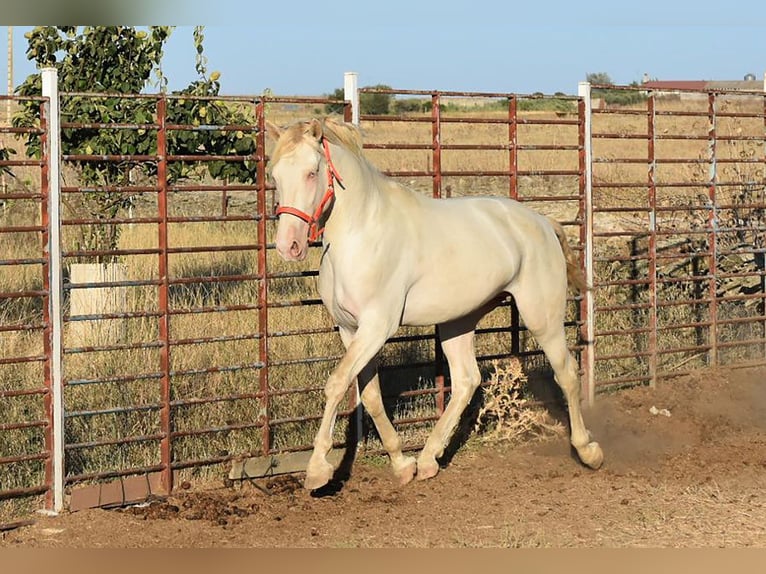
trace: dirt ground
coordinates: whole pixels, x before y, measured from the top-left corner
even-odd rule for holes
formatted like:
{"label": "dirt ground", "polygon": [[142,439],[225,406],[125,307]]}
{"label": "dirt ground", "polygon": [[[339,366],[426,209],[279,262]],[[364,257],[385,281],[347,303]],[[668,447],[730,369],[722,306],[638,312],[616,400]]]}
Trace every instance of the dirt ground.
{"label": "dirt ground", "polygon": [[[435,479],[399,487],[381,459],[365,458],[355,461],[351,477],[334,492],[315,497],[302,489],[299,476],[285,476],[233,485],[192,486],[165,500],[138,507],[68,513],[55,517],[37,517],[34,525],[3,533],[0,547],[567,547],[766,547],[766,369],[750,369],[702,373],[669,381],[653,390],[644,388],[597,396],[597,406],[585,412],[586,422],[603,447],[607,458],[600,471],[591,471],[576,462],[564,437],[534,444],[489,446],[470,439]],[[670,416],[650,412],[652,407],[669,410]]]}

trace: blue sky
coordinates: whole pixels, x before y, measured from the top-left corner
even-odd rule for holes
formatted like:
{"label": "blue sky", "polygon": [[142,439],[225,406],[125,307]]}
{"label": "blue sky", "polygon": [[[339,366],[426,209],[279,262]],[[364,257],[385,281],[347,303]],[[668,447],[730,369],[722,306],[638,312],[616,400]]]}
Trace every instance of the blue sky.
{"label": "blue sky", "polygon": [[[644,72],[659,79],[700,79],[733,80],[752,72],[761,80],[766,69],[766,2],[755,0],[720,2],[680,0],[644,0],[639,3],[550,1],[520,5],[518,0],[486,0],[482,2],[391,0],[256,2],[249,0],[220,0],[213,2],[170,0],[158,14],[142,13],[130,24],[188,22],[175,30],[166,47],[164,69],[171,89],[182,88],[195,78],[192,27],[196,13],[206,23],[205,46],[209,71],[221,71],[222,94],[257,94],[268,88],[280,95],[322,95],[342,86],[344,71],[358,72],[360,86],[386,84],[399,89],[459,91],[574,94],[587,73],[606,72],[618,85],[640,80]],[[14,85],[35,70],[25,56],[27,26],[14,26]],[[7,65],[3,56],[0,69],[4,94]]]}

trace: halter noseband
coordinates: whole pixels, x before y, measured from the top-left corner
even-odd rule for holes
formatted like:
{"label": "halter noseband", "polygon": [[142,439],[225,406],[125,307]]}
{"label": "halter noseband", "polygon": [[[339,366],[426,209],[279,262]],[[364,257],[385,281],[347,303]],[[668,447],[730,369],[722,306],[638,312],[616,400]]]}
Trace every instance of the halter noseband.
{"label": "halter noseband", "polygon": [[290,206],[279,206],[275,212],[276,215],[287,214],[295,216],[309,224],[309,233],[308,237],[309,241],[314,242],[322,235],[324,228],[319,228],[318,223],[327,205],[335,197],[335,189],[334,184],[336,180],[343,187],[342,181],[331,159],[329,145],[327,139],[322,137],[322,144],[327,167],[327,188],[320,202],[312,215]]}

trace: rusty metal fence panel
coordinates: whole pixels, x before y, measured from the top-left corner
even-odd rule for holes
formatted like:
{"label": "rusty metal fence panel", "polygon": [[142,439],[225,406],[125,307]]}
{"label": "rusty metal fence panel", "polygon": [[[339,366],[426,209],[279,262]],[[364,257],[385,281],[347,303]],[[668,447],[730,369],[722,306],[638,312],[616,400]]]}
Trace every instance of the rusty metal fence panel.
{"label": "rusty metal fence panel", "polygon": [[766,94],[759,92],[708,91],[642,92],[637,88],[621,88],[638,96],[632,105],[593,110],[593,202],[595,298],[595,383],[600,390],[640,384],[654,385],[659,380],[696,369],[729,365],[763,365],[766,359],[766,318],[764,314],[766,213]]}
{"label": "rusty metal fence panel", "polygon": [[[62,252],[64,262],[63,373],[66,488],[129,476],[155,475],[168,489],[181,478],[198,476],[204,468],[242,457],[309,450],[321,415],[324,382],[344,348],[317,296],[315,281],[321,250],[315,243],[302,264],[281,262],[274,248],[274,191],[269,179],[265,120],[280,124],[333,111],[352,117],[348,104],[324,98],[238,97],[195,98],[165,95],[119,96],[151,112],[135,123],[61,123],[64,131],[138,132],[151,143],[148,153],[124,155],[116,148],[63,155]],[[766,363],[764,300],[766,95],[712,92],[678,100],[649,91],[635,105],[591,110],[589,97],[369,89],[360,90],[361,97],[391,96],[393,113],[360,115],[366,154],[381,170],[418,191],[438,198],[482,194],[510,196],[564,223],[571,241],[593,265],[592,315],[587,297],[570,298],[566,328],[570,346],[582,359],[585,394],[645,383],[704,366]],[[0,400],[0,500],[51,506],[51,331],[48,238],[48,157],[28,161],[21,152],[0,162],[17,175],[2,192],[0,278]],[[449,399],[449,375],[432,329],[402,329],[382,351],[388,405],[408,446],[418,447]],[[509,300],[480,323],[475,345],[483,368],[496,359],[520,356],[527,372],[547,374],[547,363]],[[253,147],[216,156],[183,147],[185,134],[205,132],[253,138]],[[351,392],[334,437],[338,446],[363,438],[372,449],[377,443]],[[249,118],[241,125],[212,125],[201,112],[193,125],[185,125],[172,112],[182,99],[196,110],[225,105]],[[103,163],[121,166],[123,181],[84,186],[78,174],[84,165]],[[247,165],[253,175],[245,182],[210,176],[208,166]],[[32,132],[46,138],[44,99],[42,122],[25,132],[4,125],[2,137]],[[123,205],[107,220],[92,209],[94,200]],[[106,245],[91,242],[95,231],[114,240]],[[62,94],[99,100],[103,94]],[[184,177],[176,176],[179,164],[188,168]]]}
{"label": "rusty metal fence panel", "polygon": [[[92,188],[67,184],[61,192],[73,205],[95,192],[118,197],[125,194],[137,198],[130,213],[122,213],[107,224],[119,228],[119,245],[111,248],[83,248],[79,235],[85,227],[104,225],[98,217],[71,215],[64,217],[64,259],[72,270],[80,259],[119,259],[118,268],[96,280],[67,282],[70,305],[64,336],[67,454],[66,484],[146,473],[160,473],[163,486],[171,490],[178,475],[194,475],[196,469],[240,457],[303,448],[311,442],[303,428],[320,418],[320,392],[325,375],[317,369],[334,358],[318,340],[334,334],[311,287],[316,271],[280,265],[273,249],[273,191],[266,176],[266,151],[263,126],[266,116],[278,122],[280,110],[310,116],[329,102],[320,98],[207,98],[135,96],[150,101],[155,113],[151,122],[133,125],[63,123],[62,129],[143,130],[155,141],[156,154],[127,156],[112,151],[62,156],[65,167],[91,162],[118,161],[130,174],[130,184]],[[183,150],[183,133],[230,132],[255,139],[252,153],[207,154],[204,150]],[[173,114],[174,104],[182,100],[198,107],[226,106],[238,109],[252,121],[245,125],[213,125],[203,121],[211,113],[201,114],[200,124],[184,125]],[[246,183],[212,178],[205,169],[217,161],[250,164],[254,178]],[[99,289],[109,289],[119,304],[113,308],[75,310],[71,305],[78,289],[88,290],[91,302]],[[316,353],[284,347],[284,340],[311,336]],[[170,175],[178,163],[199,173],[177,179]],[[94,323],[96,337],[79,336],[78,322]]]}
{"label": "rusty metal fence panel", "polygon": [[[42,138],[47,138],[47,100],[43,98],[16,98],[0,97],[2,103],[13,109],[20,105],[39,106],[41,119],[38,125],[26,127],[12,127],[5,119],[0,127],[0,253],[0,525],[28,509],[50,502],[51,466],[51,399],[50,298],[48,244],[48,158],[45,153],[38,159],[27,159],[13,137],[35,133]],[[16,499],[24,501],[15,506],[9,501]]]}
{"label": "rusty metal fence panel", "polygon": [[[97,130],[112,134],[135,130],[152,142],[149,153],[125,155],[116,148],[63,154],[62,253],[64,264],[63,382],[65,409],[65,487],[136,475],[157,475],[167,489],[181,476],[194,476],[204,467],[241,457],[309,449],[321,415],[324,381],[342,352],[339,337],[317,297],[315,286],[320,250],[316,243],[304,264],[282,263],[272,246],[275,229],[273,189],[267,177],[267,148],[263,127],[266,119],[279,123],[327,112],[330,106],[350,118],[348,105],[320,98],[190,98],[196,106],[224,105],[241,109],[252,121],[240,126],[182,125],[169,111],[181,96],[122,96],[127,104],[151,109],[150,117],[135,123],[62,121],[61,130]],[[539,113],[532,108],[540,98],[501,94],[398,92],[402,96],[426,99],[426,112],[361,117],[368,155],[382,169],[435,198],[486,192],[515,197],[564,221],[577,244],[581,236],[583,173],[582,107],[576,98],[561,98],[562,112]],[[394,336],[382,354],[391,386],[394,415],[410,447],[418,446],[449,398],[449,385],[433,330],[411,330]],[[509,302],[481,325],[477,340],[483,362],[521,353],[532,368],[543,365],[539,351],[527,337]],[[179,134],[202,131],[238,132],[256,138],[253,153],[209,157],[203,150],[178,152]],[[211,162],[249,162],[255,179],[247,184],[215,179],[202,173]],[[77,170],[98,162],[120,165],[126,179],[94,187],[81,184]],[[345,415],[336,428],[337,446],[365,434],[363,418]],[[106,221],[93,207],[93,202],[119,203],[126,196],[133,199]],[[175,163],[199,167],[199,176],[173,180],[169,175]],[[578,347],[579,300],[573,300],[570,325],[572,348]],[[489,110],[466,114],[464,107],[479,99]],[[94,231],[115,239],[111,245],[93,243]],[[62,94],[60,98],[86,97],[97,103],[104,94]],[[356,397],[351,392],[344,415],[355,413]],[[49,464],[48,451],[34,454]],[[47,380],[28,371],[29,381]],[[51,488],[47,474],[39,489]],[[51,424],[41,418],[39,426],[48,430]],[[4,497],[25,494],[9,490]]]}

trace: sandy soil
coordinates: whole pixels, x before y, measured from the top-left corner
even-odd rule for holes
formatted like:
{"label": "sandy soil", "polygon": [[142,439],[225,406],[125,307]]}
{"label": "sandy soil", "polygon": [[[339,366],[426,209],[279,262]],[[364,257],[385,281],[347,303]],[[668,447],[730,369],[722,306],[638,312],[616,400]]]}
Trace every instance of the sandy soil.
{"label": "sandy soil", "polygon": [[[597,406],[585,412],[587,423],[604,448],[607,459],[601,470],[594,472],[577,463],[565,438],[518,446],[503,444],[489,446],[470,439],[435,479],[399,487],[381,459],[365,458],[355,461],[350,479],[320,497],[302,490],[299,476],[286,476],[233,485],[196,485],[147,506],[67,513],[57,517],[38,517],[36,524],[2,534],[1,547],[574,547],[614,546],[693,547],[766,547],[766,369],[703,373],[666,382],[656,389],[635,389],[597,397]],[[669,410],[670,417],[649,412],[652,407]]]}

